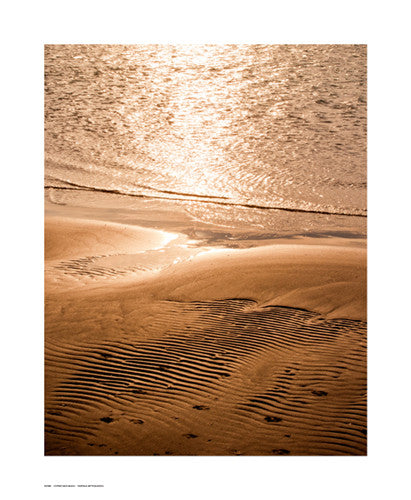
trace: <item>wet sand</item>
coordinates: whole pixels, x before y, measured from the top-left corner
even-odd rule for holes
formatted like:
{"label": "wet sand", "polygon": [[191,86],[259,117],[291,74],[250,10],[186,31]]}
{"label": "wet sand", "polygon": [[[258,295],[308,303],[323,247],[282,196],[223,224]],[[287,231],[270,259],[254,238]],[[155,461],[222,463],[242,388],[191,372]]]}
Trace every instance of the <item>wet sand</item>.
{"label": "wet sand", "polygon": [[186,235],[118,223],[57,216],[46,218],[45,309],[45,413],[46,427],[45,454],[53,455],[366,455],[366,250],[357,242],[341,239],[283,240],[274,244],[238,249],[199,245]]}

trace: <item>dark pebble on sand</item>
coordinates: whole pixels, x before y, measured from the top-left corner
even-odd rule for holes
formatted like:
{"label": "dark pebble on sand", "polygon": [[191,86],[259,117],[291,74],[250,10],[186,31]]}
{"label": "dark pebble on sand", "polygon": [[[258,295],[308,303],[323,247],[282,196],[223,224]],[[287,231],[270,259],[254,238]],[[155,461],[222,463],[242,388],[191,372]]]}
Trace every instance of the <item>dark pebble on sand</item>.
{"label": "dark pebble on sand", "polygon": [[317,390],[313,390],[312,393],[313,395],[320,396],[326,396],[328,393],[325,391]]}
{"label": "dark pebble on sand", "polygon": [[286,455],[290,454],[290,451],[285,449],[273,449],[272,452],[273,454],[278,455]]}
{"label": "dark pebble on sand", "polygon": [[102,421],[106,423],[110,423],[114,421],[114,419],[110,417],[104,417],[100,419]]}
{"label": "dark pebble on sand", "polygon": [[266,416],[265,419],[265,421],[270,422],[278,422],[282,421],[282,418],[273,416]]}

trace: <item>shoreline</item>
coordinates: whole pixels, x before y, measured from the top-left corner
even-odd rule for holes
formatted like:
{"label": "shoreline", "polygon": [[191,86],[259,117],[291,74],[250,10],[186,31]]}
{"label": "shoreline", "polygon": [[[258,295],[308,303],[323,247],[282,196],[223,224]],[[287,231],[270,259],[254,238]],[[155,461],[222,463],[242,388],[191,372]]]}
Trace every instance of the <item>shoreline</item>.
{"label": "shoreline", "polygon": [[274,211],[270,213],[256,209],[215,208],[211,211],[195,201],[142,199],[131,200],[121,195],[102,193],[51,193],[45,192],[45,210],[48,215],[114,222],[157,229],[169,232],[182,233],[204,245],[219,245],[227,247],[251,247],[263,244],[276,243],[280,240],[318,239],[322,238],[331,244],[341,239],[341,243],[346,244],[364,245],[366,238],[366,219],[355,220],[351,217],[334,215],[327,215],[304,213],[300,214]]}

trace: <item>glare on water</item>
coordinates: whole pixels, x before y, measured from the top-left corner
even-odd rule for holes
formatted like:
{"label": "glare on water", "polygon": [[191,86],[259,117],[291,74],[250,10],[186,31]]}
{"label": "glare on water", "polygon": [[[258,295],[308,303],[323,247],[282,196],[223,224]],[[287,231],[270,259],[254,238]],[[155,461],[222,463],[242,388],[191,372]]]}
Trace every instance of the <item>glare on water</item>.
{"label": "glare on water", "polygon": [[[63,45],[46,47],[45,61],[46,105],[45,133],[46,143],[46,185],[69,185],[129,194],[190,200],[186,210],[193,210],[193,215],[211,219],[222,210],[209,202],[214,200],[231,205],[287,208],[315,212],[366,214],[366,47],[359,45],[140,45]],[[248,211],[250,220],[259,216]]]}

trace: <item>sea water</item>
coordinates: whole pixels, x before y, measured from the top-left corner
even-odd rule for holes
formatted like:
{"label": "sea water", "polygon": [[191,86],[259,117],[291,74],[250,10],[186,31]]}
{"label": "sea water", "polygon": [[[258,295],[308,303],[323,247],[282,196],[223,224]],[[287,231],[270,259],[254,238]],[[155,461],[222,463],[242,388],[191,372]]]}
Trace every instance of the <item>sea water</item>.
{"label": "sea water", "polygon": [[45,186],[51,201],[89,193],[120,196],[125,199],[166,200],[184,209],[193,220],[229,227],[239,226],[260,228],[279,233],[332,232],[365,235],[366,219],[366,108],[367,104],[366,45],[46,45],[45,50]]}

